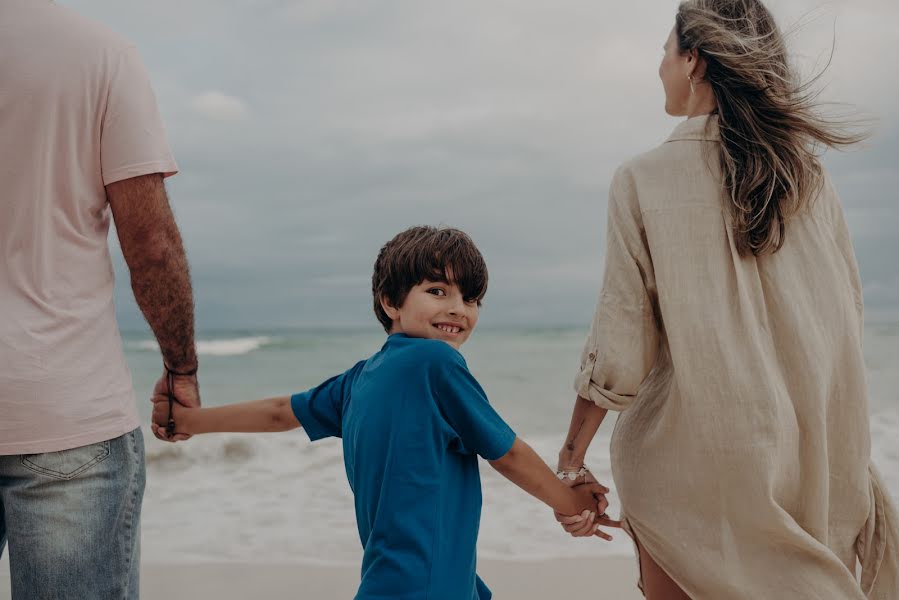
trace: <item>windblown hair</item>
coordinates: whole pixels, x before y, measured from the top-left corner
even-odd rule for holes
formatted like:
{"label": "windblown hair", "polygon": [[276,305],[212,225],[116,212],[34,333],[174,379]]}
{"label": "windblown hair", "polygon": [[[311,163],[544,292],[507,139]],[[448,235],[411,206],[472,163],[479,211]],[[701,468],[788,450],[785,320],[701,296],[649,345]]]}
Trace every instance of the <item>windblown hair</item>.
{"label": "windblown hair", "polygon": [[711,85],[716,99],[721,142],[719,159],[725,190],[730,199],[737,250],[741,256],[771,254],[783,247],[787,221],[817,196],[824,179],[819,157],[823,148],[848,146],[864,139],[866,134],[851,133],[847,123],[820,116],[816,92],[809,90],[817,77],[804,84],[799,82],[788,62],[784,38],[770,13],[759,0],[688,0],[680,4],[676,17],[676,34],[681,52],[695,50],[708,63],[704,79]]}
{"label": "windblown hair", "polygon": [[382,247],[376,260],[372,280],[373,307],[379,321],[387,332],[391,331],[393,323],[379,302],[383,297],[392,306],[401,307],[411,289],[425,280],[457,284],[465,300],[480,302],[486,294],[488,281],[487,267],[482,255],[469,236],[458,229],[426,226],[416,226],[401,232]]}

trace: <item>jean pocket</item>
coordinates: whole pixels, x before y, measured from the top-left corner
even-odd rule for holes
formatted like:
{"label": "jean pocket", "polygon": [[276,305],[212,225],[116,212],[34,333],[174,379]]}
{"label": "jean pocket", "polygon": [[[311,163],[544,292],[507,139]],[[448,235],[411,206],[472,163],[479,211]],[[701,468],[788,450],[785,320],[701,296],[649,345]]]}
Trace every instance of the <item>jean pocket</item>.
{"label": "jean pocket", "polygon": [[57,479],[70,480],[82,474],[95,465],[105,460],[110,454],[110,440],[61,451],[45,453],[24,455],[21,456],[21,464],[31,471]]}

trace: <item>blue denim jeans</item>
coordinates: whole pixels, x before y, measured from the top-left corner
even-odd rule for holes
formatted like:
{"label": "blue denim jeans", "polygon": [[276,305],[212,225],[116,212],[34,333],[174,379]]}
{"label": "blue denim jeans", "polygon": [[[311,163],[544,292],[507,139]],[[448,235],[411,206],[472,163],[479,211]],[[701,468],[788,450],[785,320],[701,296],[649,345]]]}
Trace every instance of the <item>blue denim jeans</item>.
{"label": "blue denim jeans", "polygon": [[8,540],[13,600],[130,600],[139,598],[140,513],[145,483],[144,445],[142,432],[139,428],[118,438],[63,451],[29,455],[0,455],[0,554]]}

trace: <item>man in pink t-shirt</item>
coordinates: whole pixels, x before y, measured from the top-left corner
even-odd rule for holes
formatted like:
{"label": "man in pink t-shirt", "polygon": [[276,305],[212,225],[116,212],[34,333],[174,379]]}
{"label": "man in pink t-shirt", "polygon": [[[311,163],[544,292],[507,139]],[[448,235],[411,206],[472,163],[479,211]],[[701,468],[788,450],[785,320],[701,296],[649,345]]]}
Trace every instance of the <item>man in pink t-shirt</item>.
{"label": "man in pink t-shirt", "polygon": [[0,4],[0,354],[0,554],[8,539],[13,598],[138,598],[140,513],[145,477],[143,444],[130,373],[125,362],[113,304],[113,273],[106,239],[111,217],[114,221],[137,301],[159,343],[165,368],[156,391],[167,394],[170,382],[178,402],[199,406],[192,293],[186,257],[162,180],[176,172],[150,82],[132,43],[48,0],[3,0]]}

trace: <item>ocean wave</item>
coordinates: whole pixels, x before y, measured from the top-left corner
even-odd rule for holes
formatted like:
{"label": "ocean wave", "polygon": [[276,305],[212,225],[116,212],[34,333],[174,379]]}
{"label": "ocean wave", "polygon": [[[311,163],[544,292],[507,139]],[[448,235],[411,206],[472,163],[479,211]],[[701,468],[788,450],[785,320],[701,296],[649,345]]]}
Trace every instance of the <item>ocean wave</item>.
{"label": "ocean wave", "polygon": [[[332,439],[311,443],[301,430],[280,434],[234,434],[200,435],[185,443],[165,444],[146,432],[148,482],[143,515],[143,554],[147,562],[253,562],[275,554],[287,562],[310,564],[358,564],[361,552],[355,521],[353,496],[345,477],[341,440]],[[549,509],[481,462],[481,476],[484,500],[478,547],[480,556],[493,559],[530,560],[564,557],[630,556],[634,550],[629,539],[622,531],[613,531],[614,541],[608,544],[592,538],[574,541],[558,527]],[[893,443],[899,418],[892,414],[873,419],[874,456],[895,495],[899,490],[898,472],[899,456]],[[598,479],[611,488],[609,514],[619,515],[618,499],[611,473],[607,438],[602,432],[586,456]],[[526,435],[526,440],[548,464],[552,465],[565,431],[554,434]]]}
{"label": "ocean wave", "polygon": [[[171,445],[159,441],[146,432],[148,484],[142,519],[144,533],[142,553],[148,562],[181,561],[242,561],[276,554],[291,562],[310,564],[358,564],[361,552],[354,516],[354,501],[346,479],[341,441],[333,438],[312,444],[302,431],[279,434],[225,434],[196,437],[188,442]],[[487,559],[536,560],[561,556],[628,555],[632,550],[625,536],[619,535],[613,544],[573,542],[558,526],[549,510],[482,463],[481,473],[485,501],[478,552]],[[528,436],[528,441],[548,461],[554,456],[564,432],[551,436]],[[598,477],[611,484],[604,444],[593,450]],[[180,534],[171,537],[173,528]]]}
{"label": "ocean wave", "polygon": [[[354,500],[346,479],[341,441],[334,439],[311,443],[302,430],[277,434],[221,434],[196,436],[190,441],[173,445],[159,442],[146,430],[147,486],[142,517],[143,536],[142,553],[146,562],[261,562],[274,555],[286,562],[309,564],[360,564],[361,549],[354,517]],[[580,334],[527,337],[514,332],[485,331],[467,355],[499,410],[547,463],[553,466],[567,431],[558,410],[571,410],[568,401],[547,401],[569,385],[567,371],[580,352]],[[259,380],[265,379],[266,394],[314,383],[353,358],[359,359],[384,341],[381,333],[350,334],[345,332],[240,330],[205,334],[201,353],[207,340],[218,344],[251,341],[250,347],[236,348],[273,361],[250,360],[249,373],[228,367],[216,371],[216,384],[207,388],[205,399],[212,406],[255,396]],[[478,553],[485,558],[523,560],[576,556],[633,555],[633,547],[624,532],[615,531],[613,544],[592,538],[573,540],[560,529],[546,507],[514,486],[482,461],[481,476],[484,500]],[[899,500],[899,409],[896,392],[899,387],[899,371],[895,366],[899,337],[869,328],[865,336],[871,403],[872,454],[891,491]],[[611,421],[599,432],[586,458],[600,481],[612,487],[610,515],[620,514],[608,456]],[[134,361],[142,379],[152,383],[158,375],[158,360]],[[132,346],[138,342],[155,352],[157,347],[142,332],[127,340],[135,355],[145,351]],[[551,422],[558,424],[558,431],[546,431]]]}
{"label": "ocean wave", "polygon": [[[267,336],[255,336],[226,339],[206,340],[196,341],[197,353],[202,356],[236,356],[245,355],[272,344],[276,340]],[[129,348],[148,351],[159,351],[159,344],[154,340],[144,340],[129,344]]]}

